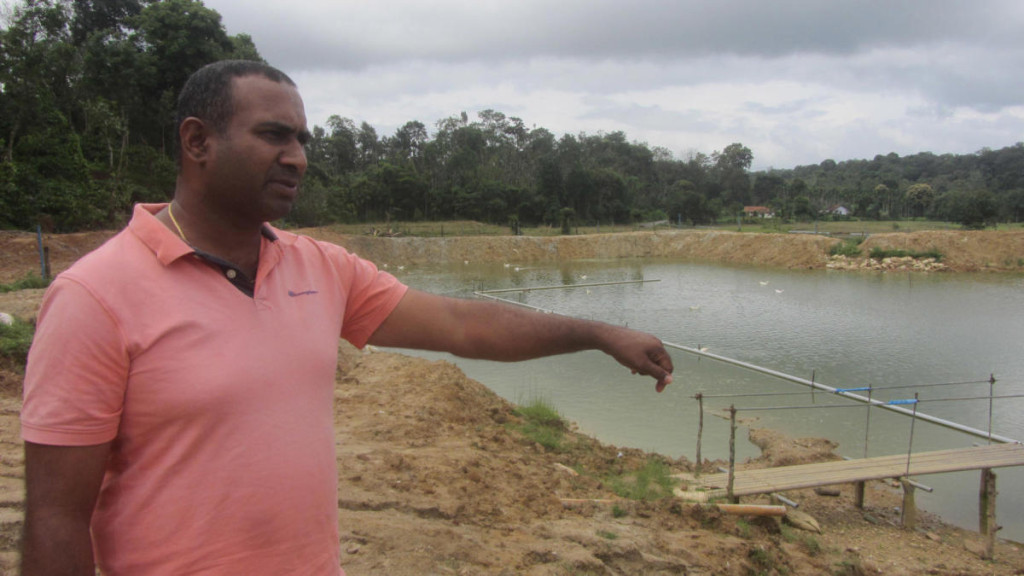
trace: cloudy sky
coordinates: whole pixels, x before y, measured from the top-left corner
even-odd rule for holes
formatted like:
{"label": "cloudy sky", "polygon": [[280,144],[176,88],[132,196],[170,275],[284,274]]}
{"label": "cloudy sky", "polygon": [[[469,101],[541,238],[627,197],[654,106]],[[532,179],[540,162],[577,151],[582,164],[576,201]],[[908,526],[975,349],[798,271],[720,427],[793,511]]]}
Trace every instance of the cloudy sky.
{"label": "cloudy sky", "polygon": [[754,152],[754,169],[785,168],[833,159],[873,158],[876,154],[967,153],[1024,142],[1024,1],[887,0],[746,0],[706,2],[671,0],[208,0],[204,4],[220,12],[229,34],[250,33],[265,60],[289,73],[301,88],[311,125],[323,125],[332,113],[374,126],[380,135],[389,135],[408,120],[420,120],[432,131],[438,119],[490,108],[522,119],[528,127],[545,127],[556,134],[624,131],[629,139],[666,148],[679,158],[741,142]]}

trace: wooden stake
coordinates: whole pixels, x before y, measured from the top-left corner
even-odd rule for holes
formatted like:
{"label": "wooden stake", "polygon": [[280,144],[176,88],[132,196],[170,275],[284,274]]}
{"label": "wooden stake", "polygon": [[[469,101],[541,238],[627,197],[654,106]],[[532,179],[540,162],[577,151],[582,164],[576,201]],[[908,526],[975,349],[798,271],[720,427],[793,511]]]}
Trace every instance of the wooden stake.
{"label": "wooden stake", "polygon": [[866,482],[862,481],[855,483],[855,491],[854,495],[855,499],[855,506],[860,509],[864,509],[865,500],[865,496]]}
{"label": "wooden stake", "polygon": [[981,479],[979,509],[979,532],[986,537],[986,556],[989,560],[994,557],[996,534],[999,528],[996,524],[996,476],[992,469],[985,469],[981,470]]}
{"label": "wooden stake", "polygon": [[903,488],[903,502],[901,518],[902,525],[905,529],[912,530],[916,527],[917,513],[915,501],[915,492],[916,488],[905,478],[901,478],[900,481]]}

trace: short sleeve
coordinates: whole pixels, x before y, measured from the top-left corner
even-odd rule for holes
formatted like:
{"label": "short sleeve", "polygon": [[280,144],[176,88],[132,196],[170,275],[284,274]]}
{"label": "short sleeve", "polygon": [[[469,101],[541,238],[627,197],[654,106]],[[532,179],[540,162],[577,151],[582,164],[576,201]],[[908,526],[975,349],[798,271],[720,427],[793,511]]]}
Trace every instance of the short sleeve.
{"label": "short sleeve", "polygon": [[117,434],[122,411],[130,361],[122,333],[114,317],[98,298],[83,285],[72,279],[58,277],[48,290],[43,301],[36,332],[29,354],[24,385],[24,400],[21,416],[23,440],[41,444],[79,446],[99,444],[113,440]]}
{"label": "short sleeve", "polygon": [[407,287],[390,274],[379,270],[374,264],[349,253],[342,248],[334,246],[336,262],[345,269],[340,276],[347,279],[347,294],[341,336],[361,349],[376,330],[392,312],[406,292]]}

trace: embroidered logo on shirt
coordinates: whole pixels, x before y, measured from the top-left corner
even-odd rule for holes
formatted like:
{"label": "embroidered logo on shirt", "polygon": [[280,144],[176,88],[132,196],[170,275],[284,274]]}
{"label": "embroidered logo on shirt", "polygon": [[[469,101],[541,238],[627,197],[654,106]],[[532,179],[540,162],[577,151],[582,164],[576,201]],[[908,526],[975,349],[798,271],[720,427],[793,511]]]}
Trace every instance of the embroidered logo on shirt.
{"label": "embroidered logo on shirt", "polygon": [[300,292],[295,292],[289,289],[288,294],[291,297],[296,297],[303,296],[314,295],[319,292],[315,290],[308,290]]}

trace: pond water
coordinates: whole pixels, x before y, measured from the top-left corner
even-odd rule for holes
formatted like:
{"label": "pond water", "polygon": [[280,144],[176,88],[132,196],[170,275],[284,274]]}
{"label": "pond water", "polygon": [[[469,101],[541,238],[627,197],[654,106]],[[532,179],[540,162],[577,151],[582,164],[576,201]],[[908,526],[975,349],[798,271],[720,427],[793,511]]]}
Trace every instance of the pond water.
{"label": "pond water", "polygon": [[[1024,395],[1024,276],[790,271],[727,267],[646,260],[618,260],[539,265],[472,264],[406,269],[397,274],[409,285],[437,293],[470,298],[476,290],[576,285],[568,288],[502,293],[509,300],[569,315],[626,325],[653,333],[665,341],[695,348],[838,388],[873,387],[873,398],[883,400],[919,397],[918,411],[1011,439],[1024,439],[1024,398],[995,399],[990,415],[990,377],[995,396]],[[583,431],[609,443],[695,459],[698,411],[694,393],[706,395],[702,457],[728,459],[728,421],[717,417],[733,403],[752,426],[777,429],[795,437],[825,437],[838,442],[840,455],[857,457],[971,446],[986,440],[879,409],[864,406],[790,382],[674,349],[675,381],[662,395],[653,392],[653,380],[634,376],[601,353],[587,352],[514,364],[464,360],[436,354],[416,354],[455,361],[468,374],[511,401],[522,404],[538,398],[549,402]],[[936,491],[917,494],[918,506],[966,528],[977,529],[978,471],[916,478]],[[1000,537],[1024,542],[1024,468],[998,469]],[[737,447],[740,458],[757,456],[757,449],[745,441]],[[646,282],[603,286],[577,285],[626,281]],[[715,396],[753,393],[772,395],[719,397]]]}

